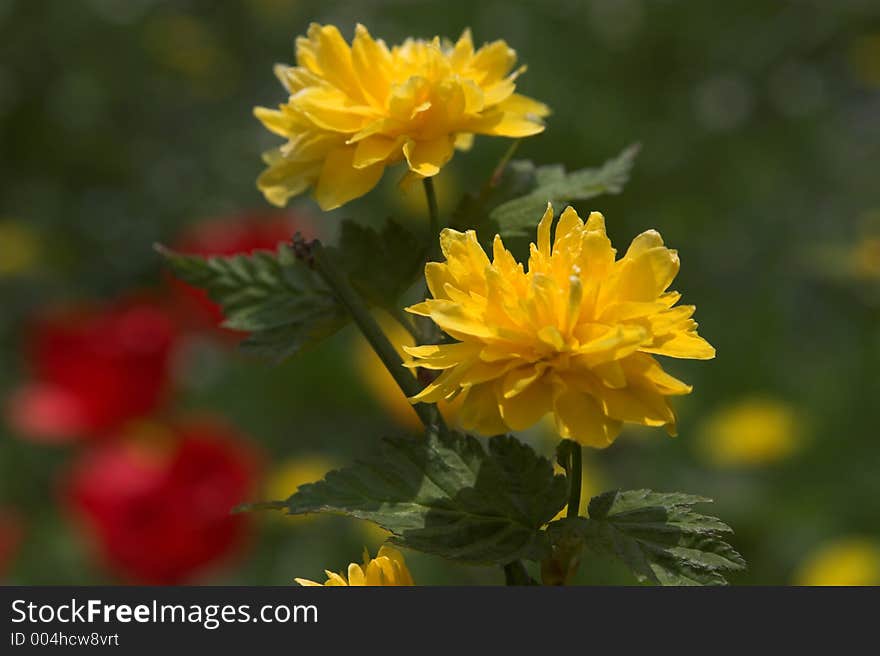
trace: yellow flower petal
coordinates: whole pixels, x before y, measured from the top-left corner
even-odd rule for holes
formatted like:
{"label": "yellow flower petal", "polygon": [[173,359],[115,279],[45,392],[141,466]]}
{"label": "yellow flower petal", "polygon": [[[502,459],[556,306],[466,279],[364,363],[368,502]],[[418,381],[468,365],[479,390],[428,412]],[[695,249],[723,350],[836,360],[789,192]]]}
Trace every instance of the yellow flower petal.
{"label": "yellow flower petal", "polygon": [[386,45],[381,40],[377,41],[372,38],[366,27],[358,23],[352,46],[352,66],[364,92],[372,104],[380,107],[387,96],[391,85],[393,61]]}
{"label": "yellow flower petal", "polygon": [[452,156],[455,142],[454,137],[445,136],[429,141],[407,141],[403,146],[403,152],[411,171],[422,177],[430,177],[436,175]]}
{"label": "yellow flower petal", "polygon": [[459,70],[469,62],[473,58],[474,50],[471,31],[469,28],[465,28],[455,45],[450,57],[450,64],[454,69]]}
{"label": "yellow flower petal", "polygon": [[315,70],[332,85],[341,89],[354,98],[361,98],[361,88],[353,67],[351,49],[334,25],[322,26],[314,23],[309,26],[308,35],[313,47]]}
{"label": "yellow flower petal", "polygon": [[257,184],[269,202],[277,206],[284,206],[288,199],[303,192],[312,184],[314,179],[318,177],[319,169],[313,162],[305,162],[287,161],[282,158],[275,158],[274,163],[259,176]]}
{"label": "yellow flower petal", "polygon": [[499,394],[497,402],[501,416],[505,424],[512,430],[524,430],[535,424],[544,416],[553,410],[553,386],[545,376],[540,376],[515,395],[510,397],[506,394]]}
{"label": "yellow flower petal", "polygon": [[315,198],[321,208],[326,211],[334,209],[355,198],[364,194],[375,186],[380,179],[384,169],[384,164],[379,163],[363,168],[354,168],[353,163],[355,147],[349,146],[339,148],[329,153],[324,161],[315,190]]}
{"label": "yellow flower petal", "polygon": [[341,587],[348,586],[348,583],[344,577],[337,573],[325,570],[325,574],[328,578],[327,583],[326,581],[325,586],[334,586]]}
{"label": "yellow flower petal", "polygon": [[[350,134],[361,130],[364,125],[370,118],[369,108],[361,105],[353,105],[346,102],[346,96],[337,89],[322,87],[309,87],[297,93],[298,109],[305,125],[333,133]],[[295,130],[299,123],[294,123]]]}
{"label": "yellow flower petal", "polygon": [[507,432],[508,428],[501,416],[496,394],[493,383],[486,383],[468,388],[464,391],[465,396],[461,406],[460,421],[463,428],[475,431],[484,435],[494,435]]}
{"label": "yellow flower petal", "polygon": [[556,229],[556,233],[553,248],[554,251],[567,249],[571,252],[573,248],[577,248],[577,252],[571,253],[576,256],[579,252],[584,224],[573,207],[567,206],[560,216]]}
{"label": "yellow flower petal", "polygon": [[498,81],[507,75],[516,61],[516,53],[504,41],[498,40],[483,46],[476,52],[471,63],[472,68],[482,71],[482,76],[479,81],[485,84]]}
{"label": "yellow flower petal", "polygon": [[641,349],[645,352],[677,358],[705,360],[715,358],[716,350],[703,338],[692,332],[683,332],[673,336],[659,345]]}
{"label": "yellow flower petal", "polygon": [[606,302],[611,299],[635,301],[649,301],[655,299],[665,291],[677,274],[679,267],[679,260],[676,252],[663,247],[656,247],[639,252],[634,256],[627,256],[614,266],[617,270],[611,283],[603,289],[601,298]]}
{"label": "yellow flower petal", "polygon": [[545,127],[542,123],[528,116],[518,115],[498,110],[468,124],[469,130],[494,136],[514,138],[522,138],[535,135],[544,131]]}
{"label": "yellow flower petal", "polygon": [[403,349],[407,354],[416,358],[418,362],[410,362],[405,366],[439,370],[446,369],[458,364],[463,360],[474,359],[478,354],[481,346],[469,343],[460,343],[456,344],[450,344],[415,346],[404,346]]}
{"label": "yellow flower petal", "polygon": [[[538,225],[537,232],[537,248],[539,253],[545,258],[549,259],[551,255],[551,244],[550,239],[551,227],[553,220],[553,210],[552,206],[549,202],[547,207]],[[531,271],[531,263],[530,268]]]}
{"label": "yellow flower petal", "polygon": [[391,138],[378,135],[374,135],[357,142],[353,156],[352,165],[354,168],[361,169],[391,159],[394,153],[400,151],[402,143],[399,139]]}
{"label": "yellow flower petal", "polygon": [[269,130],[274,133],[283,136],[290,132],[293,127],[290,117],[281,111],[262,107],[254,107],[254,116]]}
{"label": "yellow flower petal", "polygon": [[367,580],[365,574],[360,565],[352,563],[348,568],[348,584],[351,586],[365,586]]}
{"label": "yellow flower petal", "polygon": [[593,398],[586,394],[580,393],[573,389],[565,389],[554,399],[554,410],[557,430],[561,437],[572,439],[584,445],[603,448],[611,444],[622,428],[622,422],[607,417]]}
{"label": "yellow flower petal", "polygon": [[545,104],[528,97],[514,93],[507,98],[501,103],[501,107],[505,112],[509,112],[516,115],[533,116],[539,118],[547,117],[551,112],[550,108]]}

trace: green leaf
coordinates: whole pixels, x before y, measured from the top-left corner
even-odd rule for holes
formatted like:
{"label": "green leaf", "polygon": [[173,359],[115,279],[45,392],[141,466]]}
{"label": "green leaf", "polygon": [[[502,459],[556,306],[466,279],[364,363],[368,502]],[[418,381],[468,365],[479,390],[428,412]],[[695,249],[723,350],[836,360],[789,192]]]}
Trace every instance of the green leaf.
{"label": "green leaf", "polygon": [[487,244],[497,233],[506,238],[531,237],[540,218],[550,201],[559,211],[564,203],[586,200],[604,194],[619,194],[628,180],[640,146],[636,144],[627,148],[617,156],[597,168],[587,168],[567,173],[563,166],[557,164],[537,167],[529,161],[515,160],[506,167],[498,184],[477,195],[466,196],[453,217],[453,227],[462,230],[474,228]]}
{"label": "green leaf", "polygon": [[[256,252],[249,255],[207,257],[179,254],[158,246],[176,275],[188,283],[206,290],[214,301],[221,305],[225,316],[224,327],[249,333],[241,346],[247,351],[276,360],[281,360],[315,344],[339,330],[350,318],[319,275],[297,257],[289,246],[281,245],[276,252]],[[369,304],[395,307],[399,296],[412,284],[424,264],[425,243],[393,221],[388,221],[381,232],[349,222],[343,224],[339,247],[329,249],[334,263],[349,276],[352,283]]]}
{"label": "green leaf", "polygon": [[427,250],[425,238],[414,234],[393,220],[387,220],[381,231],[350,221],[343,223],[338,247],[331,249],[331,256],[336,264],[347,273],[354,286],[371,304],[396,308],[398,299],[423,272]]}
{"label": "green leaf", "polygon": [[567,173],[562,166],[554,165],[538,168],[534,174],[538,186],[527,195],[504,202],[491,210],[490,217],[498,224],[503,237],[531,236],[548,203],[553,203],[558,211],[562,209],[559,205],[573,201],[586,200],[606,193],[613,194],[620,193],[628,179],[639,149],[639,145],[632,145],[615,158],[608,161],[598,168],[589,168]]}
{"label": "green leaf", "polygon": [[566,488],[564,477],[554,475],[550,462],[511,436],[496,436],[489,441],[488,454],[477,438],[456,433],[431,434],[424,438],[390,438],[383,441],[377,452],[344,469],[328,473],[324,480],[303,486],[288,499],[288,513],[293,514],[327,512],[347,515],[374,522],[393,533],[392,541],[402,546],[464,562],[486,564],[506,564],[521,558],[540,559],[547,546],[543,528],[565,504]]}
{"label": "green leaf", "polygon": [[223,257],[203,257],[178,254],[158,246],[176,276],[195,286],[205,289],[213,300],[221,305],[226,318],[223,325],[231,329],[250,333],[241,346],[246,350],[279,360],[301,350],[334,333],[346,323],[346,315],[320,277],[296,257],[287,245],[280,245],[276,253],[260,251],[250,255]]}
{"label": "green leaf", "polygon": [[555,522],[547,528],[552,541],[571,540],[572,536],[580,537],[586,548],[596,553],[618,558],[626,564],[640,582],[664,585],[722,585],[727,583],[722,571],[745,569],[745,560],[722,538],[733,531],[717,518],[697,513],[690,507],[697,503],[711,502],[707,498],[680,493],[659,493],[648,490],[608,492],[593,498],[588,507],[589,518],[572,518]]}

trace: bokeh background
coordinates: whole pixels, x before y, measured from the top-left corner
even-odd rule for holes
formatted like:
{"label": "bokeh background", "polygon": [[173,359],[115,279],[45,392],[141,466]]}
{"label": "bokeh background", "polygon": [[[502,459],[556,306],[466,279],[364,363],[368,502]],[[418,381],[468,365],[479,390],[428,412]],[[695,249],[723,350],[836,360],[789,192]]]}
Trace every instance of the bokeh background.
{"label": "bokeh background", "polygon": [[[630,431],[606,451],[587,453],[587,491],[639,487],[700,493],[717,499],[713,510],[737,529],[733,541],[751,566],[732,580],[739,584],[880,583],[880,438],[876,413],[880,379],[880,4],[871,0],[736,1],[721,3],[669,0],[371,2],[87,0],[72,2],[0,0],[0,498],[0,581],[17,584],[168,583],[284,584],[344,566],[383,541],[382,532],[342,518],[292,519],[273,514],[230,518],[225,510],[241,499],[279,498],[367,450],[380,435],[412,430],[414,419],[351,328],[309,352],[275,366],[244,357],[235,350],[236,336],[216,328],[216,309],[169,277],[151,246],[156,241],[197,252],[229,253],[271,246],[297,229],[332,240],[342,216],[375,223],[390,214],[423,225],[422,196],[402,197],[391,176],[368,197],[324,216],[307,197],[280,214],[270,210],[255,188],[262,151],[277,143],[252,117],[252,106],[282,102],[271,64],[293,61],[293,40],[312,21],[336,23],[349,38],[358,20],[391,43],[410,35],[455,37],[469,25],[477,42],[506,38],[529,68],[518,87],[554,108],[545,134],[525,141],[517,155],[573,168],[601,163],[635,140],[644,147],[624,194],[598,198],[579,209],[601,209],[617,247],[652,226],[681,254],[683,266],[675,286],[696,306],[701,331],[719,350],[714,362],[669,362],[670,370],[696,385],[693,395],[679,399],[680,437],[671,440],[659,431]],[[442,212],[450,213],[467,181],[484,179],[508,144],[479,137],[472,152],[458,155],[438,179]],[[498,584],[501,570],[457,567],[420,554],[406,554],[419,584]],[[628,584],[631,580],[610,562],[586,559],[580,582]],[[525,437],[549,456],[554,439],[540,427]]]}

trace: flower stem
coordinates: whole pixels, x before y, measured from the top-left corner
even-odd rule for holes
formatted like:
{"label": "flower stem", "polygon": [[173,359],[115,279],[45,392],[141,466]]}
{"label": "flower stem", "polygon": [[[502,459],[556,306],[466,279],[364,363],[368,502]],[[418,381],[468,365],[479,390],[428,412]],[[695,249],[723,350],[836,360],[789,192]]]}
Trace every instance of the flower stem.
{"label": "flower stem", "polygon": [[571,442],[568,450],[570,457],[568,472],[570,480],[570,491],[566,517],[577,517],[579,513],[582,484],[582,454],[583,448],[579,443]]}
{"label": "flower stem", "polygon": [[495,168],[491,176],[481,191],[487,195],[489,191],[500,183],[504,170],[516,152],[520,143],[521,139],[514,139],[510,145],[502,156]]}
{"label": "flower stem", "polygon": [[428,260],[431,261],[437,260],[439,256],[439,236],[440,230],[439,213],[436,195],[432,177],[425,177],[423,182],[428,208],[429,217],[430,243],[428,254]]}
{"label": "flower stem", "polygon": [[386,309],[392,317],[416,340],[416,343],[419,343],[420,337],[420,331],[418,331],[410,315],[409,315],[402,309],[396,307]]}
{"label": "flower stem", "polygon": [[[320,242],[316,240],[307,246],[313,267],[329,286],[339,301],[346,309],[362,333],[394,379],[405,396],[412,397],[421,391],[419,383],[405,368],[399,355],[373,317],[366,305],[351,285],[346,276],[333,265]],[[433,404],[418,403],[412,406],[426,428],[443,430],[447,429],[442,417]]]}
{"label": "flower stem", "polygon": [[524,565],[521,560],[516,560],[503,566],[503,570],[505,575],[505,586],[537,585],[537,584],[529,575]]}

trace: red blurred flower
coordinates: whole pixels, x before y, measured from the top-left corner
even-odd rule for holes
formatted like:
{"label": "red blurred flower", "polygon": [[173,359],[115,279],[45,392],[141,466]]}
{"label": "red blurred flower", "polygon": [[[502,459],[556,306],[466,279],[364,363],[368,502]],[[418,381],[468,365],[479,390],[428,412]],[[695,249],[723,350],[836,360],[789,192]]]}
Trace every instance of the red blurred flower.
{"label": "red blurred flower", "polygon": [[242,546],[249,524],[248,515],[230,513],[234,506],[246,500],[255,488],[256,467],[253,453],[227,428],[211,422],[172,427],[145,426],[139,435],[97,446],[76,463],[63,489],[66,501],[105,563],[125,580],[136,583],[165,585],[187,582],[235,553]]}
{"label": "red blurred flower", "polygon": [[159,404],[168,385],[170,357],[176,331],[169,317],[154,306],[141,302],[128,302],[105,307],[65,310],[37,320],[29,331],[27,351],[34,380],[14,393],[7,406],[9,422],[27,437],[44,441],[66,441],[82,436],[100,436],[117,429],[127,422],[153,411]]}
{"label": "red blurred flower", "polygon": [[[316,237],[316,231],[311,221],[305,216],[288,212],[255,212],[200,222],[185,232],[173,246],[173,250],[183,253],[207,256],[227,256],[252,253],[256,251],[274,251],[279,244],[289,240],[298,232],[308,239]],[[172,286],[177,292],[180,315],[185,323],[196,328],[210,328],[219,325],[223,319],[221,308],[210,299],[205,291],[191,286],[173,277]]]}
{"label": "red blurred flower", "polygon": [[0,582],[4,579],[10,567],[22,541],[24,533],[22,523],[18,514],[11,510],[0,508]]}

